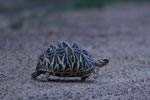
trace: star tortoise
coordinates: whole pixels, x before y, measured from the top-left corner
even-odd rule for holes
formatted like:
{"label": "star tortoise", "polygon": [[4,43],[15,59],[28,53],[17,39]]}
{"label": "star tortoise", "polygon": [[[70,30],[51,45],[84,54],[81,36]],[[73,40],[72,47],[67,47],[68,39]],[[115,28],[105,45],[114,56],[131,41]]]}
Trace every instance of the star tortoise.
{"label": "star tortoise", "polygon": [[95,74],[99,73],[98,72],[98,68],[102,67],[107,64],[108,64],[109,60],[107,59],[99,59],[95,61],[93,59],[89,53],[86,50],[82,49],[75,43],[72,44],[67,42],[62,41],[54,45],[50,45],[46,51],[39,57],[38,62],[36,66],[36,71],[30,75],[34,79],[36,79],[39,75],[44,74],[46,75],[46,80],[49,80],[49,76],[52,75],[52,76],[65,77],[81,77],[81,80],[84,80],[90,76],[92,72]]}

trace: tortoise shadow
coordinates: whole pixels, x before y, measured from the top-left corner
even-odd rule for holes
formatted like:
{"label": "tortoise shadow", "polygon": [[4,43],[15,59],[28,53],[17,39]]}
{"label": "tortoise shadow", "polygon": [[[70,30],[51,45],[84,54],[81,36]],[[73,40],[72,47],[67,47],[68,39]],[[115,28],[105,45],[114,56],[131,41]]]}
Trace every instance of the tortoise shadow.
{"label": "tortoise shadow", "polygon": [[64,83],[86,83],[84,84],[91,83],[95,83],[95,81],[93,80],[87,80],[83,81],[78,79],[69,79],[65,80],[61,79],[53,79],[47,80],[49,81],[37,79],[38,82],[52,82],[57,83],[55,82]]}

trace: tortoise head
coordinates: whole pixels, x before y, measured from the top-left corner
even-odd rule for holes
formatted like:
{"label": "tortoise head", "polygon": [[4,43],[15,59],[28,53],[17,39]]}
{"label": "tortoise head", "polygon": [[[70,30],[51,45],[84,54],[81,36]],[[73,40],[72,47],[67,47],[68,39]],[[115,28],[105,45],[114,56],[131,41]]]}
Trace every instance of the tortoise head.
{"label": "tortoise head", "polygon": [[93,71],[94,77],[95,79],[98,78],[99,74],[99,68],[100,68],[108,64],[109,62],[109,60],[107,59],[99,59],[95,61],[95,66],[97,66]]}
{"label": "tortoise head", "polygon": [[97,59],[99,60],[95,61],[95,66],[99,67],[99,68],[104,66],[108,64],[109,62],[109,60],[107,59]]}

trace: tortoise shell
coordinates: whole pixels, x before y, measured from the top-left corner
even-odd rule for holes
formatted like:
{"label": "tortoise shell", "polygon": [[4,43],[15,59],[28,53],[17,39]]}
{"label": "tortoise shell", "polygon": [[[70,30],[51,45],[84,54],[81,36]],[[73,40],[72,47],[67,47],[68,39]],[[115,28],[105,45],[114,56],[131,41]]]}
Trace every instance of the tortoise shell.
{"label": "tortoise shell", "polygon": [[55,45],[50,45],[46,51],[39,57],[39,59],[38,63],[36,67],[36,71],[48,72],[55,76],[72,77],[76,76],[80,77],[81,76],[91,74],[91,73],[94,68],[95,67],[94,62],[92,58],[89,53],[85,50],[80,48],[76,43],[71,44],[66,42],[60,42]]}

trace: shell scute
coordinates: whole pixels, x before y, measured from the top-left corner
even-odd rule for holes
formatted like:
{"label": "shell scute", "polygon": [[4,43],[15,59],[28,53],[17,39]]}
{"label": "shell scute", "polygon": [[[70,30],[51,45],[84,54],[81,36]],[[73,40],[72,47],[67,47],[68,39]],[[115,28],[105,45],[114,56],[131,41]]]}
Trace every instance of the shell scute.
{"label": "shell scute", "polygon": [[84,73],[91,72],[94,68],[94,64],[93,60],[89,54],[86,50],[82,50],[76,43],[70,44],[66,42],[61,42],[54,45],[50,45],[48,49],[44,52],[44,54],[39,57],[39,60],[36,69],[38,71],[48,71],[58,75],[59,76],[63,75],[68,76],[74,76],[83,75]]}

